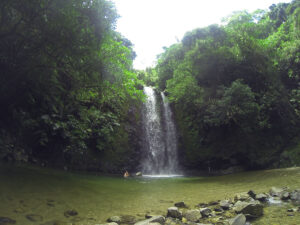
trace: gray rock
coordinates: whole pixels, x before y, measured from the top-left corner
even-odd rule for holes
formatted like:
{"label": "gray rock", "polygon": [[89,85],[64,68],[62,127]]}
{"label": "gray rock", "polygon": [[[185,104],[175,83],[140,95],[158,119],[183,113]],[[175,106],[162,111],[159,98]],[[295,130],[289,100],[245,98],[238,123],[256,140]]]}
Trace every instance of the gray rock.
{"label": "gray rock", "polygon": [[259,217],[263,215],[263,206],[259,201],[249,202],[243,202],[239,201],[234,205],[234,209],[237,213],[241,213],[243,214],[247,217],[251,218],[255,218]]}
{"label": "gray rock", "polygon": [[170,207],[169,209],[168,207],[167,217],[179,218],[180,219],[182,218],[182,214],[178,209],[177,207]]}
{"label": "gray rock", "polygon": [[271,196],[276,197],[281,197],[282,193],[287,189],[285,188],[272,187],[269,192]]}
{"label": "gray rock", "polygon": [[187,210],[183,215],[188,221],[195,222],[199,222],[199,221],[202,217],[201,212],[200,214],[200,210]]}
{"label": "gray rock", "polygon": [[10,218],[6,217],[0,217],[0,225],[3,225],[16,224],[16,220],[14,220]]}
{"label": "gray rock", "polygon": [[250,197],[248,193],[246,192],[241,192],[243,193],[239,193],[235,195],[234,200],[237,201],[244,201],[248,199]]}
{"label": "gray rock", "polygon": [[300,204],[300,190],[296,190],[290,193],[290,199],[294,201],[299,204]]}
{"label": "gray rock", "polygon": [[43,217],[39,215],[31,214],[27,215],[26,214],[26,218],[31,221],[34,222],[41,222],[43,219]]}
{"label": "gray rock", "polygon": [[242,214],[237,215],[235,218],[229,220],[229,225],[245,225],[246,221],[246,217]]}
{"label": "gray rock", "polygon": [[281,195],[281,200],[288,200],[290,197],[290,193],[286,191],[284,191]]}
{"label": "gray rock", "polygon": [[155,225],[152,223],[155,223],[164,224],[165,220],[166,219],[162,216],[154,216],[151,218],[146,220],[140,221],[134,224],[135,225]]}
{"label": "gray rock", "polygon": [[109,218],[108,217],[107,222],[113,222],[119,224],[120,224],[121,220],[121,217],[119,216],[113,216]]}
{"label": "gray rock", "polygon": [[266,194],[260,193],[262,194],[257,194],[255,199],[261,201],[261,202],[265,202],[267,200],[268,196]]}
{"label": "gray rock", "polygon": [[176,206],[174,207],[182,208],[186,208],[187,207],[183,201],[182,202],[178,202],[174,204]]}
{"label": "gray rock", "polygon": [[207,216],[211,215],[212,211],[210,208],[202,208],[201,207],[200,212],[203,218],[204,217],[209,217]]}
{"label": "gray rock", "polygon": [[220,207],[225,210],[228,210],[230,207],[230,202],[227,200],[221,200],[220,203]]}

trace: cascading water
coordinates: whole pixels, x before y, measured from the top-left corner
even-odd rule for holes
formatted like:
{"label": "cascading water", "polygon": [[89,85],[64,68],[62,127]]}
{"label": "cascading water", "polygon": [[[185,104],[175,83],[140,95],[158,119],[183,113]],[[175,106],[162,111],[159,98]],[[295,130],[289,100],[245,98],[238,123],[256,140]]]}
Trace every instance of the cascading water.
{"label": "cascading water", "polygon": [[173,173],[177,171],[178,173],[178,169],[177,148],[177,141],[176,128],[173,119],[172,111],[171,110],[168,99],[166,97],[162,91],[161,94],[163,102],[163,118],[165,130],[165,140],[166,148],[165,150],[168,157],[167,158],[166,166],[168,169],[168,173]]}
{"label": "cascading water", "polygon": [[[166,174],[176,174],[178,166],[177,157],[177,146],[176,131],[174,123],[172,119],[172,112],[169,105],[167,99],[163,93],[161,93],[161,99],[163,100],[163,104],[159,104],[158,97],[155,92],[151,87],[144,87],[144,92],[147,97],[146,101],[144,105],[143,116],[144,136],[144,156],[142,162],[142,172],[145,174],[159,175]],[[162,108],[159,106],[163,106]]]}

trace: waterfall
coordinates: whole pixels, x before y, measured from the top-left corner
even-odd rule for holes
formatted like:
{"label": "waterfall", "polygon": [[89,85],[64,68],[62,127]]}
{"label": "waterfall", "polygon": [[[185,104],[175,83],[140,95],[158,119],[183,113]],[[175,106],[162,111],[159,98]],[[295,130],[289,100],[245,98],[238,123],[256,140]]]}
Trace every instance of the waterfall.
{"label": "waterfall", "polygon": [[168,101],[166,97],[162,92],[159,97],[151,87],[144,87],[144,92],[147,97],[146,101],[144,104],[143,116],[144,138],[144,145],[143,152],[144,154],[142,162],[142,170],[144,174],[173,174],[177,172],[177,144],[176,131],[174,123],[172,119],[172,112],[169,105]]}
{"label": "waterfall", "polygon": [[169,102],[163,92],[161,92],[161,94],[163,102],[163,120],[165,124],[165,132],[166,154],[168,155],[167,160],[167,167],[169,172],[174,172],[178,169],[177,148],[177,141],[176,128],[173,119],[173,117]]}

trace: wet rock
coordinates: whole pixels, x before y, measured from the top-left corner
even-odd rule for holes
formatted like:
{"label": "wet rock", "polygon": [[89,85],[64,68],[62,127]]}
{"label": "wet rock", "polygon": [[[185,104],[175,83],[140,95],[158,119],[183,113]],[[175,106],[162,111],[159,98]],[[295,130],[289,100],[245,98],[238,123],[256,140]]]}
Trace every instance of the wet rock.
{"label": "wet rock", "polygon": [[248,193],[246,192],[241,192],[243,193],[239,193],[235,195],[234,200],[237,201],[244,201],[248,199],[250,197]]}
{"label": "wet rock", "polygon": [[263,206],[259,201],[249,202],[243,202],[239,201],[234,205],[234,209],[237,213],[241,213],[243,214],[247,217],[251,218],[255,218],[259,217],[263,215]]}
{"label": "wet rock", "polygon": [[246,217],[242,214],[237,215],[235,218],[229,220],[229,225],[245,225],[246,221]]}
{"label": "wet rock", "polygon": [[217,215],[224,213],[224,211],[220,206],[218,207],[217,207],[213,209]]}
{"label": "wet rock", "polygon": [[203,217],[207,217],[211,215],[212,211],[210,208],[202,208],[201,207],[200,212],[202,216]]}
{"label": "wet rock", "polygon": [[168,207],[167,217],[177,218],[181,219],[182,218],[182,214],[178,209],[177,207],[170,207],[169,209]]}
{"label": "wet rock", "polygon": [[272,187],[269,192],[271,196],[276,197],[281,197],[282,193],[287,189],[285,188]]}
{"label": "wet rock", "polygon": [[257,197],[254,199],[261,201],[261,202],[265,202],[267,200],[268,196],[265,194],[262,193],[255,196]]}
{"label": "wet rock", "polygon": [[183,201],[182,202],[178,202],[174,204],[176,206],[174,207],[182,208],[186,208],[187,207]]}
{"label": "wet rock", "polygon": [[78,213],[76,210],[68,210],[64,212],[64,216],[67,217],[75,216],[79,214]]}
{"label": "wet rock", "polygon": [[290,193],[285,191],[281,194],[281,200],[288,200],[290,197]]}
{"label": "wet rock", "polygon": [[33,214],[28,214],[30,215],[26,215],[26,218],[31,221],[34,222],[41,222],[43,219],[43,217],[39,215]]}
{"label": "wet rock", "polygon": [[151,218],[146,220],[140,221],[134,224],[135,225],[155,225],[152,223],[156,223],[163,224],[165,223],[165,218],[162,216],[154,216]]}
{"label": "wet rock", "polygon": [[296,190],[290,193],[290,199],[292,200],[298,204],[300,204],[300,189]]}
{"label": "wet rock", "polygon": [[107,222],[113,222],[119,224],[120,224],[121,220],[121,217],[119,216],[113,216],[109,218],[108,217]]}
{"label": "wet rock", "polygon": [[0,225],[5,225],[16,224],[16,220],[10,219],[12,218],[4,217],[0,217]]}
{"label": "wet rock", "polygon": [[221,200],[220,203],[220,207],[225,210],[228,210],[229,209],[231,204],[230,203],[228,200]]}
{"label": "wet rock", "polygon": [[142,172],[138,172],[134,175],[138,176],[142,176]]}
{"label": "wet rock", "polygon": [[253,190],[249,190],[248,193],[248,195],[254,199],[255,199],[256,195],[256,194]]}
{"label": "wet rock", "polygon": [[195,222],[199,222],[199,221],[202,217],[201,212],[200,214],[200,210],[187,210],[183,215],[188,221]]}
{"label": "wet rock", "polygon": [[287,209],[287,212],[296,212],[298,210],[296,209]]}

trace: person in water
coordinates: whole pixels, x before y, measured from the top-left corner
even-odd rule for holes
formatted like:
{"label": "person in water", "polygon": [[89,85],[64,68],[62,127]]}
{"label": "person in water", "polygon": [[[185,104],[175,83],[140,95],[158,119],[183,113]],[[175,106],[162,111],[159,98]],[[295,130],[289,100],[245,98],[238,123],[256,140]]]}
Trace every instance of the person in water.
{"label": "person in water", "polygon": [[126,178],[130,176],[127,170],[126,171],[124,174],[124,178]]}

